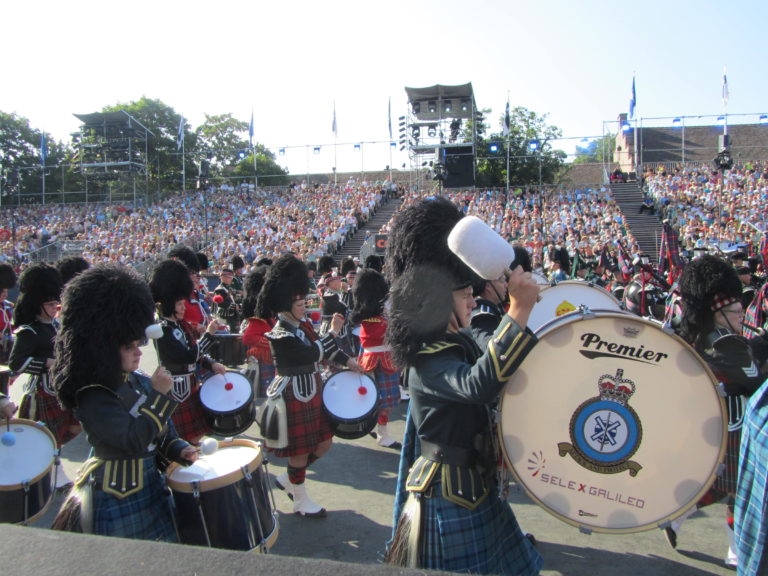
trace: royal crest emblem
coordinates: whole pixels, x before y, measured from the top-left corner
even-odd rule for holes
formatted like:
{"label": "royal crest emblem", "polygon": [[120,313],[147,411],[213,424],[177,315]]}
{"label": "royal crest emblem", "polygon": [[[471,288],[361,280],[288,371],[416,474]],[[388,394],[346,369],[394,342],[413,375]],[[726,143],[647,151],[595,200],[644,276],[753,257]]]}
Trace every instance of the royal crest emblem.
{"label": "royal crest emblem", "polygon": [[630,460],[639,446],[642,438],[642,426],[636,413],[628,402],[637,389],[634,382],[623,377],[624,373],[623,369],[617,369],[615,376],[608,374],[599,377],[597,385],[600,394],[582,403],[573,414],[569,426],[571,442],[558,442],[559,455],[563,457],[569,455],[586,469],[605,474],[614,474],[629,470],[630,476],[635,476],[643,468],[639,463]]}

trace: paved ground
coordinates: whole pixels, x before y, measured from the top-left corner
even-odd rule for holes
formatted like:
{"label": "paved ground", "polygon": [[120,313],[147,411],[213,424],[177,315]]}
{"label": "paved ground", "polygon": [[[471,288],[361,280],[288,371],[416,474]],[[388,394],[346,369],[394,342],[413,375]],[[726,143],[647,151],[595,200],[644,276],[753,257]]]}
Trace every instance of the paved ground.
{"label": "paved ground", "polygon": [[[271,554],[366,564],[377,563],[391,529],[393,496],[396,478],[398,456],[394,451],[377,446],[371,437],[356,440],[337,440],[328,455],[313,465],[308,474],[307,485],[311,496],[329,510],[327,519],[314,520],[293,516],[290,502],[283,492],[274,489],[274,497],[279,515],[279,533]],[[709,574],[735,574],[722,565],[727,546],[724,524],[724,505],[714,505],[692,517],[684,526],[677,551],[672,550],[659,530],[627,535],[584,534],[555,518],[532,502],[521,489],[514,487],[509,498],[522,526],[536,535],[544,561],[543,574],[548,575],[641,575],[695,576]],[[88,445],[81,436],[64,448],[63,461],[68,474],[74,478],[78,468],[87,455]],[[63,498],[58,494],[47,513],[34,526],[46,530]],[[271,477],[284,471],[285,459],[270,458],[267,474]],[[395,411],[392,426],[397,436],[402,436],[404,405]],[[151,347],[146,347],[141,366],[150,373],[156,360]],[[254,425],[242,436],[257,440],[257,429]],[[15,386],[11,395],[18,396],[20,386]]]}

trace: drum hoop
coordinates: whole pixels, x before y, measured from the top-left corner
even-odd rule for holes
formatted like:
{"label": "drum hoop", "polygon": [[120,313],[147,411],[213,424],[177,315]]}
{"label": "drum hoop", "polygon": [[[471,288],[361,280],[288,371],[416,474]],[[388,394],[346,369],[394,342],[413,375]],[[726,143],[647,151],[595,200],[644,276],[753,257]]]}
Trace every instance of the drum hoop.
{"label": "drum hoop", "polygon": [[[216,490],[231,485],[244,478],[242,468],[242,466],[233,471],[218,477],[205,480],[196,481],[200,493]],[[246,465],[246,469],[251,474],[261,466],[263,459],[262,443],[240,438],[218,441],[219,450],[234,446],[240,446],[249,447],[257,449],[257,454],[255,458]],[[172,476],[175,471],[183,466],[173,461],[168,467],[165,473],[167,485],[173,490],[182,493],[195,493],[194,482],[173,480]]]}
{"label": "drum hoop", "polygon": [[618,309],[621,307],[621,301],[607,289],[594,283],[594,282],[582,280],[565,280],[555,284],[545,285],[542,288],[540,292],[543,293],[551,289],[556,288],[559,286],[564,286],[575,285],[588,287],[597,290],[607,296],[616,303]]}
{"label": "drum hoop", "polygon": [[[43,432],[49,439],[53,448],[51,461],[43,471],[28,481],[30,485],[36,484],[52,471],[53,466],[55,462],[56,450],[56,442],[55,438],[45,425],[31,420],[18,418],[10,420],[10,426],[19,424],[35,428],[39,431]],[[20,483],[7,485],[0,485],[0,492],[7,492],[19,490],[23,488],[23,482]]]}
{"label": "drum hoop", "polygon": [[[532,500],[541,508],[554,517],[584,532],[592,532],[610,534],[626,534],[652,530],[657,528],[680,517],[701,499],[715,482],[718,470],[724,461],[728,438],[727,424],[728,426],[727,411],[724,398],[717,393],[718,380],[707,364],[698,354],[693,347],[678,335],[661,331],[673,337],[697,359],[712,383],[721,413],[722,427],[721,441],[716,462],[702,486],[689,501],[674,512],[652,522],[632,527],[622,528],[612,528],[580,522],[559,513],[548,506],[529,489],[528,483],[512,464],[508,456],[501,425],[496,425],[496,433],[506,467]],[[615,317],[623,320],[630,319],[638,322],[652,325],[662,331],[660,326],[650,320],[626,312],[610,310],[590,310],[591,314],[585,314],[578,310],[553,319],[535,332],[539,340],[553,329],[553,324],[566,322],[566,320],[579,321],[594,317]],[[507,396],[504,389],[501,393],[501,401],[498,414],[503,414],[505,401]]]}

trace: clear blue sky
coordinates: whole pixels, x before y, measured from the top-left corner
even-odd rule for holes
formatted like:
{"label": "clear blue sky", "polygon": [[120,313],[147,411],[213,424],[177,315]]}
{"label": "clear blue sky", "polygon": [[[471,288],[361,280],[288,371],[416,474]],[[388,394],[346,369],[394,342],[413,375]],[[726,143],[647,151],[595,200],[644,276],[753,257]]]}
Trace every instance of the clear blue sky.
{"label": "clear blue sky", "polygon": [[[26,116],[34,127],[63,140],[80,125],[71,114],[95,112],[105,105],[136,100],[143,95],[164,101],[197,127],[207,114],[231,113],[247,122],[254,107],[255,139],[273,150],[288,148],[278,161],[295,173],[329,171],[334,163],[332,119],[335,100],[338,128],[337,163],[339,171],[383,169],[389,162],[387,105],[391,97],[394,134],[397,139],[397,117],[407,109],[404,87],[472,82],[478,107],[491,109],[490,120],[499,122],[509,93],[510,103],[544,114],[571,139],[560,146],[570,152],[582,137],[600,136],[622,112],[627,112],[633,73],[637,88],[637,114],[646,125],[671,122],[650,118],[722,114],[722,69],[727,66],[730,115],[768,112],[765,41],[768,4],[765,0],[635,2],[544,0],[535,1],[493,0],[394,0],[382,2],[292,0],[287,2],[138,0],[127,2],[38,0],[3,4],[0,48],[3,58],[0,110]],[[731,122],[756,122],[758,117],[732,117]],[[391,162],[396,167],[407,160],[397,151]],[[323,145],[320,154],[307,153],[307,146]],[[362,154],[352,145],[364,141]]]}

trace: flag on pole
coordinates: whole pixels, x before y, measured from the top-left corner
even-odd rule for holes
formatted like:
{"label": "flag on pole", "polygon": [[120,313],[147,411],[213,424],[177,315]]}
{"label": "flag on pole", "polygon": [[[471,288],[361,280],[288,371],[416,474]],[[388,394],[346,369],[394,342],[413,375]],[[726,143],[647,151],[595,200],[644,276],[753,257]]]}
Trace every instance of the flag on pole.
{"label": "flag on pole", "polygon": [[334,102],[333,113],[332,132],[333,132],[336,137],[337,135],[337,122],[336,117],[335,100]]}
{"label": "flag on pole", "polygon": [[390,96],[388,103],[388,118],[389,138],[391,142],[393,139],[392,128],[391,107],[391,98]]}
{"label": "flag on pole", "polygon": [[729,93],[727,79],[726,70],[724,67],[723,80],[722,92],[723,106],[727,106],[729,98]]}
{"label": "flag on pole", "polygon": [[249,147],[251,148],[253,147],[254,125],[253,107],[252,110],[249,127]]}
{"label": "flag on pole", "polygon": [[185,122],[183,117],[181,117],[178,129],[177,136],[177,150],[180,150],[182,148],[184,141],[184,124]]}
{"label": "flag on pole", "polygon": [[635,77],[633,76],[631,93],[629,105],[629,117],[630,119],[634,118],[635,111],[636,105],[636,94],[635,81]]}
{"label": "flag on pole", "polygon": [[41,166],[45,166],[46,161],[47,157],[47,149],[45,133],[43,132],[41,135],[40,146]]}
{"label": "flag on pole", "polygon": [[503,134],[505,137],[509,135],[511,122],[510,117],[509,101],[507,101],[505,111],[503,126]]}

